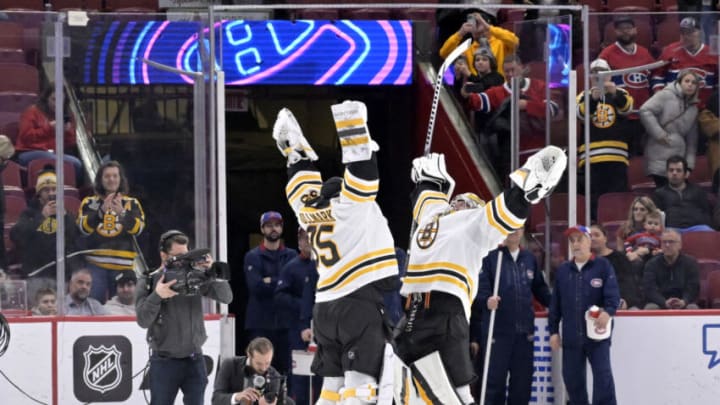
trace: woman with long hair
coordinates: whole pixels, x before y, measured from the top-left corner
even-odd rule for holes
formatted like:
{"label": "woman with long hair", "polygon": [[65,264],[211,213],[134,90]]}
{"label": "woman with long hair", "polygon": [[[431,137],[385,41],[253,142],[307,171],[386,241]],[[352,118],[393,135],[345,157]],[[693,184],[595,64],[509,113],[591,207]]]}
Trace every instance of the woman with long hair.
{"label": "woman with long hair", "polygon": [[628,218],[621,226],[618,230],[616,237],[616,247],[623,247],[626,238],[634,234],[644,232],[644,222],[647,214],[658,210],[651,198],[646,196],[639,196],[632,201],[628,214]]}

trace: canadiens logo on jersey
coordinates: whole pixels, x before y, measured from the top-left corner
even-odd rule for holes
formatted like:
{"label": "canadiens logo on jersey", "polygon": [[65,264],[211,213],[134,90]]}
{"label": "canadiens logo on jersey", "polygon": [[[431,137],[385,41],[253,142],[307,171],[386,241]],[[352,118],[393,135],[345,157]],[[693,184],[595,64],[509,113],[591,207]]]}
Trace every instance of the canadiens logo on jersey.
{"label": "canadiens logo on jersey", "polygon": [[636,72],[633,72],[623,75],[623,81],[626,87],[636,89],[647,89],[649,85],[648,72],[646,71],[640,71]]}
{"label": "canadiens logo on jersey", "polygon": [[609,128],[616,122],[617,114],[613,105],[603,103],[599,103],[596,107],[596,110],[592,117],[592,121],[595,126],[599,128]]}
{"label": "canadiens logo on jersey", "polygon": [[416,242],[418,246],[422,249],[426,249],[430,247],[434,242],[437,236],[438,231],[439,227],[439,220],[437,219],[418,230],[416,238]]}

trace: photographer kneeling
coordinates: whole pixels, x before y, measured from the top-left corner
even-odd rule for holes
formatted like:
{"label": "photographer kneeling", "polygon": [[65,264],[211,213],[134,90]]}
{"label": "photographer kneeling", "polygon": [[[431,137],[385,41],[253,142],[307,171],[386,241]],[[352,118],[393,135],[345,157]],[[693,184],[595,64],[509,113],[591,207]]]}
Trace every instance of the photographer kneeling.
{"label": "photographer kneeling", "polygon": [[232,292],[227,280],[228,268],[226,264],[214,262],[207,249],[188,250],[188,238],[183,232],[172,230],[161,235],[159,246],[163,266],[140,279],[137,285],[136,311],[138,324],[143,328],[148,328],[147,339],[150,349],[149,383],[152,405],[173,405],[179,389],[183,392],[185,405],[200,405],[204,403],[204,393],[208,381],[205,363],[202,353],[202,346],[207,339],[201,297],[207,297],[226,304],[232,301]]}
{"label": "photographer kneeling", "polygon": [[212,405],[231,405],[236,404],[249,405],[253,404],[264,405],[295,405],[294,401],[286,395],[285,377],[280,374],[270,365],[273,357],[273,346],[269,339],[263,337],[259,337],[252,340],[247,347],[246,356],[241,356],[224,359],[216,376],[212,401]]}

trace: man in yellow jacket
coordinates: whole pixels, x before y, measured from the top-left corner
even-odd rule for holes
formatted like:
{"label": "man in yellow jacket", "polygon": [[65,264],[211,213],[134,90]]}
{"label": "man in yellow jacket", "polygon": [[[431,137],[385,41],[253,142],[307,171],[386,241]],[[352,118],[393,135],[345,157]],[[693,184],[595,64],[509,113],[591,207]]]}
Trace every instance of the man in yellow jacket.
{"label": "man in yellow jacket", "polygon": [[[471,34],[473,40],[472,44],[465,53],[467,60],[471,61],[475,52],[485,41],[495,57],[499,71],[504,76],[502,69],[504,59],[506,55],[514,53],[519,45],[519,38],[512,32],[503,28],[490,25],[482,16],[479,12],[475,12],[468,15],[467,21],[463,23],[458,31],[447,39],[439,51],[440,56],[444,59],[459,45],[467,34]],[[474,66],[470,65],[469,67],[472,74],[477,75]]]}

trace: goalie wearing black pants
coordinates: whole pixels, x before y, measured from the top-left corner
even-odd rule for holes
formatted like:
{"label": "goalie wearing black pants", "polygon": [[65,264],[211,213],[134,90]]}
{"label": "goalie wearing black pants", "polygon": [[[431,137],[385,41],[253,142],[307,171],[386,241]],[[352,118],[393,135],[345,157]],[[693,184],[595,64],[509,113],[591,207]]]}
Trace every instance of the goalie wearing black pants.
{"label": "goalie wearing black pants", "polygon": [[365,105],[355,100],[331,106],[346,166],[343,178],[335,177],[323,181],[320,174],[311,163],[319,158],[303,135],[292,113],[285,108],[280,111],[274,126],[273,135],[281,152],[288,160],[288,182],[286,188],[287,197],[296,214],[301,227],[306,230],[317,264],[319,277],[313,314],[313,333],[318,344],[318,350],[312,365],[313,372],[323,377],[323,384],[318,405],[389,403],[392,399],[392,388],[382,386],[385,367],[384,357],[393,351],[386,342],[389,338],[383,319],[383,291],[393,287],[398,271],[393,239],[385,218],[375,200],[379,185],[378,172],[375,156],[378,146],[370,137],[366,124],[367,116]]}
{"label": "goalie wearing black pants", "polygon": [[[447,172],[443,154],[434,154],[414,159],[411,175],[415,184],[413,218],[418,226],[411,239],[408,270],[400,293],[408,298],[404,323],[399,328],[399,335],[396,340],[399,357],[411,367],[395,373],[404,383],[395,386],[396,403],[414,403],[411,397],[414,393],[433,403],[452,404],[474,404],[469,385],[476,378],[469,352],[469,321],[472,303],[478,290],[478,277],[484,257],[510,233],[523,226],[531,203],[536,203],[549,194],[561,178],[568,160],[562,149],[549,145],[529,158],[525,165],[510,175],[514,186],[485,205],[481,202],[468,203],[467,198],[448,203],[456,183]],[[413,388],[403,374],[412,374],[417,390]]]}

